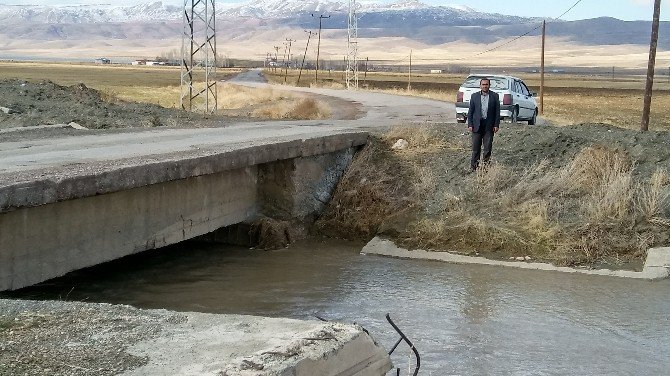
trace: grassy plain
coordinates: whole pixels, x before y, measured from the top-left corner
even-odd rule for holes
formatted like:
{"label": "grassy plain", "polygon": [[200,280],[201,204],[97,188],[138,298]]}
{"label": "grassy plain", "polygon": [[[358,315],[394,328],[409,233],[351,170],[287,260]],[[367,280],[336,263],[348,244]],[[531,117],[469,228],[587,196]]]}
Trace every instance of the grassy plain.
{"label": "grassy plain", "polygon": [[[160,66],[105,65],[21,62],[0,62],[0,79],[22,79],[28,81],[51,81],[59,85],[69,86],[81,83],[102,93],[106,99],[156,104],[168,108],[180,108],[180,67]],[[220,111],[223,115],[279,119],[318,119],[330,116],[329,108],[320,102],[294,94],[271,89],[252,89],[225,84],[217,85]],[[220,69],[216,71],[219,79],[224,80],[237,74],[242,70],[238,68]]]}
{"label": "grassy plain", "polygon": [[[545,75],[544,106],[544,118],[558,125],[589,123],[602,123],[630,129],[639,129],[642,112],[645,82],[646,78],[638,75],[574,75],[553,73]],[[418,96],[453,102],[458,88],[467,74],[414,74],[410,77],[407,73],[369,72],[359,74],[359,87],[369,90],[394,92],[398,94]],[[670,130],[670,91],[670,81],[667,76],[658,76],[655,81],[650,118],[650,129],[663,130]],[[344,78],[342,72],[325,72],[320,72],[318,86],[335,87],[344,87]],[[531,90],[540,93],[540,75],[536,73],[510,73],[521,77],[528,84]],[[303,72],[300,86],[314,86],[314,71]],[[284,72],[274,72],[267,70],[266,75],[273,83],[284,83]],[[288,83],[294,85],[297,81],[297,71],[288,70]]]}

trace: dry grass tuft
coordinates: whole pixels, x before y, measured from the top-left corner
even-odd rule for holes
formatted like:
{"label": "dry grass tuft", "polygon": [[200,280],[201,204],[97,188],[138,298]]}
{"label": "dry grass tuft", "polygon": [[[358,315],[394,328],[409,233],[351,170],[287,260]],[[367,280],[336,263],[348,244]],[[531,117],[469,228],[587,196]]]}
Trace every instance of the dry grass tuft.
{"label": "dry grass tuft", "polygon": [[454,148],[453,143],[446,140],[444,136],[440,134],[434,129],[423,126],[410,126],[403,125],[391,127],[383,136],[382,139],[389,147],[394,144],[397,140],[402,139],[406,140],[409,144],[407,148],[397,152],[406,153],[433,153],[448,148]]}
{"label": "dry grass tuft", "polygon": [[296,119],[324,119],[330,117],[331,113],[330,109],[316,100],[312,98],[301,98],[295,105],[289,113],[289,117]]}
{"label": "dry grass tuft", "polygon": [[507,167],[497,163],[492,163],[483,166],[477,169],[472,182],[471,189],[474,194],[484,197],[490,197],[495,193],[499,191],[510,183],[510,178],[511,176],[510,171]]}
{"label": "dry grass tuft", "polygon": [[342,83],[334,81],[327,81],[325,82],[321,82],[317,84],[313,83],[310,83],[310,87],[314,88],[318,88],[339,89],[345,89],[346,85]]}
{"label": "dry grass tuft", "polygon": [[670,209],[670,187],[667,186],[670,184],[670,177],[667,171],[662,169],[658,169],[653,173],[647,185],[641,185],[638,189],[639,194],[636,198],[636,209],[644,219],[652,223],[656,223],[670,226],[670,222],[665,217]]}
{"label": "dry grass tuft", "polygon": [[252,88],[238,85],[228,84],[222,84],[217,86],[219,97],[219,105],[221,109],[239,109],[257,105],[275,102],[281,100],[294,98],[287,93],[269,88]]}
{"label": "dry grass tuft", "polygon": [[330,108],[321,102],[311,98],[306,98],[295,94],[269,88],[252,88],[229,84],[223,84],[218,91],[225,91],[219,95],[219,107],[226,113],[233,116],[237,115],[271,119],[286,119],[309,120],[329,118],[331,114]]}
{"label": "dry grass tuft", "polygon": [[632,219],[633,180],[631,171],[622,171],[615,169],[611,169],[603,178],[599,186],[595,187],[593,191],[586,195],[584,202],[584,208],[586,217],[589,223],[598,224],[623,224]]}
{"label": "dry grass tuft", "polygon": [[160,88],[160,90],[148,90],[144,87],[132,86],[119,86],[112,88],[105,88],[104,91],[109,97],[110,101],[118,99],[126,101],[131,101],[154,104],[167,108],[178,108],[181,106],[180,101],[180,86],[168,86]]}
{"label": "dry grass tuft", "polygon": [[627,155],[622,152],[602,146],[593,146],[582,149],[573,160],[570,166],[570,171],[572,180],[581,187],[593,190],[599,189],[603,184],[616,179],[620,175],[631,171],[632,167],[630,159]]}
{"label": "dry grass tuft", "polygon": [[538,197],[547,197],[553,200],[560,199],[573,193],[575,188],[568,169],[549,169],[549,165],[547,160],[542,160],[532,166],[521,171],[510,172],[510,175],[515,175],[516,181],[510,183],[512,187],[500,198],[508,208],[513,209],[519,205],[532,200]]}

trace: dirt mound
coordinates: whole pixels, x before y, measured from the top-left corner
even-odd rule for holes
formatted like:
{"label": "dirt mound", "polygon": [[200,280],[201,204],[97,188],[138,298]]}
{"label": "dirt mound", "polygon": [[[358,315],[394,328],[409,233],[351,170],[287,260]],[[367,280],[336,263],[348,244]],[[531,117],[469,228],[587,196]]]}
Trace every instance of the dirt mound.
{"label": "dirt mound", "polygon": [[[668,132],[639,132],[595,124],[582,124],[567,127],[504,125],[494,142],[493,163],[475,174],[464,174],[469,164],[470,136],[464,125],[441,124],[436,126],[413,126],[394,129],[389,134],[375,139],[358,155],[336,191],[334,197],[317,226],[325,235],[365,240],[382,233],[409,247],[485,254],[493,259],[530,255],[533,259],[549,261],[562,265],[592,265],[603,262],[613,264],[640,260],[649,246],[667,246],[670,241],[670,141]],[[405,150],[392,150],[391,146],[400,138],[410,141]]]}
{"label": "dirt mound", "polygon": [[[62,86],[49,81],[31,82],[14,79],[0,81],[0,107],[7,109],[0,112],[0,128],[26,127],[53,124],[66,124],[73,122],[90,129],[128,128],[166,126],[191,126],[195,123],[204,124],[202,114],[195,114],[173,109],[164,108],[153,104],[125,102],[105,95],[80,83],[72,86]],[[223,117],[210,117],[208,121],[223,120]]]}

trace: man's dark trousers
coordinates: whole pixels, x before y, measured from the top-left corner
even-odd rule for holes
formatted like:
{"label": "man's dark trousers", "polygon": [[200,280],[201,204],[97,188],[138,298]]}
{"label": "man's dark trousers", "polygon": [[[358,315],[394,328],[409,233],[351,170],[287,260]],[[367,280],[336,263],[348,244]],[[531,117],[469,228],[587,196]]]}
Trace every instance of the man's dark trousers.
{"label": "man's dark trousers", "polygon": [[[479,164],[480,156],[484,165],[489,162],[491,156],[494,133],[492,129],[488,129],[485,123],[485,119],[481,119],[480,126],[477,132],[472,132],[472,145],[471,168],[472,170],[476,170]],[[483,156],[481,155],[483,147]]]}

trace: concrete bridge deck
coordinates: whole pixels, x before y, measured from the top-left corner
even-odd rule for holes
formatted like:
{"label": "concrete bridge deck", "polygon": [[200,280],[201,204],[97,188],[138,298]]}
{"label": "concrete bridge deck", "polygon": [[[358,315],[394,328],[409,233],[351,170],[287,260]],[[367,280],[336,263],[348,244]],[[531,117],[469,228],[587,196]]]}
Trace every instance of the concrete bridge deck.
{"label": "concrete bridge deck", "polygon": [[[453,104],[385,94],[322,89],[300,89],[321,95],[339,96],[340,104],[355,106],[360,115],[358,119],[346,120],[292,121],[241,122],[216,128],[85,131],[80,135],[52,138],[23,138],[18,141],[3,142],[0,134],[0,290],[15,289],[62,275],[70,271],[195,237],[258,215],[306,217],[314,215],[325,202],[353,155],[353,150],[367,142],[367,129],[377,129],[420,120],[439,119],[452,115]],[[235,81],[241,85],[260,86],[257,70]]]}

